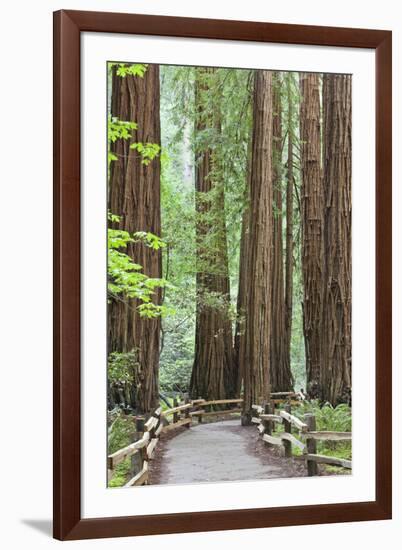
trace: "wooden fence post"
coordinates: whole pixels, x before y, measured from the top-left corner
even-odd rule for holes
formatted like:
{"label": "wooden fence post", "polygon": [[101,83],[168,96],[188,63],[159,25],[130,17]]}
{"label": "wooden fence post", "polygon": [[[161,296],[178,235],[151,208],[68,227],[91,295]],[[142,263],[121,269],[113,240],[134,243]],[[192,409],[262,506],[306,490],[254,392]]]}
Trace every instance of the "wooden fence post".
{"label": "wooden fence post", "polygon": [[[272,431],[273,423],[269,420],[262,420],[263,425],[264,427],[264,431],[262,435],[266,434],[268,435],[272,435]],[[264,404],[264,414],[273,414],[273,407],[271,402],[269,402]],[[265,442],[268,447],[271,447],[271,443]]]}
{"label": "wooden fence post", "polygon": [[[191,419],[190,412],[190,407],[186,409],[185,410],[185,419]],[[190,403],[190,399],[188,398],[185,399],[185,404],[189,404]],[[190,428],[191,424],[191,422],[185,425],[187,426],[185,427]]]}
{"label": "wooden fence post", "polygon": [[[260,415],[260,413],[258,409],[252,408],[251,411],[251,419],[252,425],[256,425],[252,423],[254,418],[258,419]],[[260,422],[261,424],[261,419]]]}
{"label": "wooden fence post", "polygon": [[[175,412],[173,414],[173,423],[176,423],[179,419],[179,413]],[[173,403],[173,407],[177,407],[178,405],[178,399],[176,398],[174,398]]]}
{"label": "wooden fence post", "polygon": [[[272,435],[272,422],[268,420],[263,420],[264,428],[264,433],[269,434],[267,435]],[[264,406],[264,414],[273,414],[273,408],[271,403],[266,403]]]}
{"label": "wooden fence post", "polygon": [[[137,435],[139,439],[141,438],[144,431],[145,419],[144,417],[136,417],[136,423],[135,421]],[[140,434],[142,435],[139,435]]]}
{"label": "wooden fence post", "polygon": [[[308,427],[308,431],[316,431],[316,419],[314,413],[308,413],[304,415],[305,421]],[[306,449],[308,454],[316,454],[317,448],[317,444],[315,440],[311,438],[307,438],[306,445]],[[318,467],[316,462],[307,460],[307,466],[308,476],[316,476],[318,473]]]}
{"label": "wooden fence post", "polygon": [[[198,417],[198,423],[202,423],[202,414],[199,414]],[[200,407],[202,410],[203,405],[201,403]],[[199,399],[202,399],[200,396]]]}
{"label": "wooden fence post", "polygon": [[[131,469],[133,476],[137,474],[142,468],[143,464],[143,449],[141,449],[140,452],[134,453],[131,457]],[[144,431],[145,417],[136,417],[135,421],[136,429],[136,441],[142,438]]]}
{"label": "wooden fence post", "polygon": [[[286,457],[288,458],[292,456],[292,446],[291,441],[284,439],[283,442],[284,452]],[[288,433],[291,433],[291,424],[292,423],[285,419],[283,421],[284,427],[284,431]],[[287,413],[291,414],[291,405],[289,404],[285,404],[284,409]]]}

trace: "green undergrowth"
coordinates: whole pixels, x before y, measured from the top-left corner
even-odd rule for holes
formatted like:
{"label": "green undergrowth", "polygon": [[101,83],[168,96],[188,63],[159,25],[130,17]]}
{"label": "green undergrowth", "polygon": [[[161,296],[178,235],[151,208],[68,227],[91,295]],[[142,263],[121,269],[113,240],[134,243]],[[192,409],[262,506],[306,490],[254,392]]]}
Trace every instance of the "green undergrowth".
{"label": "green undergrowth", "polygon": [[[135,426],[131,418],[118,416],[114,420],[109,428],[108,441],[108,454],[111,454],[133,442],[134,437]],[[130,475],[131,463],[130,459],[128,458],[116,466],[113,477],[109,480],[108,487],[121,487],[127,482]]]}
{"label": "green undergrowth", "polygon": [[130,457],[125,460],[117,465],[114,471],[114,474],[108,485],[111,488],[120,487],[124,486],[130,476],[131,464]]}
{"label": "green undergrowth", "polygon": [[[108,454],[111,454],[129,445],[134,441],[135,433],[135,423],[132,417],[118,415],[112,422],[108,430]],[[115,467],[113,476],[108,483],[109,488],[122,487],[128,481],[132,474],[131,469],[131,459],[129,457]],[[160,405],[163,410],[173,407],[173,399],[167,397],[167,400],[170,404],[169,408],[165,401],[160,400]]]}
{"label": "green undergrowth", "polygon": [[[295,416],[303,420],[306,413],[313,413],[316,418],[316,431],[327,431],[350,432],[352,429],[352,412],[351,407],[345,404],[341,404],[335,407],[327,403],[321,406],[318,401],[305,402],[291,409],[291,413]],[[320,454],[348,460],[352,460],[352,448],[351,441],[317,441],[317,454]],[[327,465],[323,465],[324,469],[329,473],[346,474],[350,474],[351,470],[335,466]],[[283,425],[275,423],[275,431],[271,434],[278,437],[284,430]],[[297,447],[292,445],[292,456],[302,456],[303,452]],[[299,432],[292,429],[293,433],[297,436]]]}

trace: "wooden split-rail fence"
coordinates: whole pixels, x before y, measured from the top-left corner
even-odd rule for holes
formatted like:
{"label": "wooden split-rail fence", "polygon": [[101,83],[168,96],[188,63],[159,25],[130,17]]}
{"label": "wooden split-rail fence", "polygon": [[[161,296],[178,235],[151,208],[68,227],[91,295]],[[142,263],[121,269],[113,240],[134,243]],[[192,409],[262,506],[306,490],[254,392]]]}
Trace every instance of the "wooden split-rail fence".
{"label": "wooden split-rail fence", "polygon": [[[133,476],[124,486],[129,487],[148,484],[149,463],[153,458],[161,434],[183,427],[191,428],[192,420],[196,418],[200,424],[204,418],[230,415],[242,412],[243,399],[226,399],[206,401],[202,398],[179,403],[175,398],[173,407],[165,410],[159,406],[149,418],[137,417],[132,417],[136,424],[136,440],[129,445],[113,453],[108,456],[108,481],[113,477],[116,466],[130,457]],[[316,431],[316,423],[314,414],[305,414],[303,421],[291,414],[291,407],[297,405],[304,399],[304,395],[300,393],[288,392],[271,393],[270,403],[264,406],[253,405],[253,412],[252,423],[256,424],[263,440],[269,445],[282,446],[285,458],[292,456],[292,445],[302,450],[306,463],[309,476],[318,475],[317,463],[324,463],[351,469],[351,461],[335,457],[320,455],[316,453],[317,441],[340,441],[351,440],[351,432],[336,432]],[[274,429],[276,423],[282,424],[284,428],[283,432],[273,435]],[[281,404],[285,409],[276,409]]]}
{"label": "wooden split-rail fence", "polygon": [[193,419],[197,418],[200,424],[204,417],[232,415],[241,412],[242,399],[224,399],[207,401],[201,398],[195,400],[179,403],[176,399],[172,408],[164,410],[159,406],[148,419],[136,417],[132,417],[136,424],[136,441],[108,456],[108,481],[113,477],[116,466],[127,459],[131,458],[131,470],[134,474],[124,487],[129,487],[148,484],[148,474],[149,462],[153,457],[161,434],[183,427],[190,428]]}
{"label": "wooden split-rail fence", "polygon": [[[284,409],[276,410],[275,405],[272,401],[264,406],[256,405],[252,405],[253,411],[252,423],[256,424],[259,432],[263,440],[270,446],[277,446],[283,449],[283,453],[285,457],[292,457],[292,446],[300,449],[306,462],[308,476],[314,476],[318,474],[318,464],[321,463],[340,467],[348,469],[352,469],[352,461],[332,456],[317,454],[317,441],[331,441],[335,442],[344,441],[351,441],[352,437],[351,432],[322,431],[316,431],[316,419],[314,414],[307,412],[302,420],[291,413],[291,403],[285,404]],[[275,424],[283,424],[284,431],[275,434]]]}

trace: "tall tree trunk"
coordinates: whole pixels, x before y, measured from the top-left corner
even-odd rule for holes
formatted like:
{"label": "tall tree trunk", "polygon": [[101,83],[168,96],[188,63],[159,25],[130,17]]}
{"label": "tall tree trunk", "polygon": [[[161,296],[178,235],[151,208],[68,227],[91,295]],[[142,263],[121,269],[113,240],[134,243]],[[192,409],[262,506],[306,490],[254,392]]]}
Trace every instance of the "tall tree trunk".
{"label": "tall tree trunk", "polygon": [[273,176],[273,206],[272,210],[273,222],[272,286],[271,293],[272,316],[271,327],[271,356],[270,363],[271,385],[272,391],[287,391],[292,389],[293,385],[286,329],[286,319],[285,298],[283,264],[284,264],[283,251],[282,192],[282,125],[281,118],[282,114],[281,97],[281,76],[277,73],[273,73],[273,141],[272,154]]}
{"label": "tall tree trunk", "polygon": [[287,129],[288,133],[287,146],[286,202],[286,248],[285,269],[286,273],[285,288],[285,348],[289,363],[291,366],[291,341],[292,325],[293,303],[293,251],[294,247],[293,230],[293,190],[294,182],[293,165],[294,161],[293,154],[293,115],[292,82],[293,76],[291,72],[286,75],[286,85],[287,105],[288,109],[287,116]]}
{"label": "tall tree trunk", "polygon": [[[247,199],[242,218],[242,224],[240,241],[239,264],[238,290],[236,312],[237,317],[236,321],[234,341],[234,360],[237,366],[237,394],[239,395],[242,387],[244,372],[245,350],[245,320],[247,299],[248,287],[247,258],[248,240],[249,214],[248,201]],[[248,197],[248,184],[246,191]]]}
{"label": "tall tree trunk", "polygon": [[[138,125],[138,129],[132,132],[131,140],[119,139],[110,147],[118,160],[111,162],[110,173],[108,209],[114,214],[121,216],[120,222],[111,224],[112,227],[132,232],[140,231],[151,232],[159,236],[161,231],[160,208],[160,159],[155,157],[149,165],[142,164],[138,151],[129,148],[132,142],[150,142],[160,144],[160,107],[159,66],[149,65],[143,78],[136,76],[128,75],[122,78],[113,69],[111,115],[122,121],[132,121]],[[127,300],[113,299],[108,308],[108,347],[109,353],[113,351],[125,352],[134,350],[137,358],[137,378],[132,392],[131,406],[139,412],[148,412],[158,404],[158,380],[160,333],[160,318],[148,319],[140,317],[137,308],[140,303],[136,300]],[[140,242],[129,244],[127,252],[134,262],[143,267],[143,273],[152,278],[161,278],[161,253]],[[161,294],[157,290],[154,302],[159,303]]]}
{"label": "tall tree trunk", "polygon": [[349,402],[351,394],[351,79],[350,75],[325,75],[323,85],[324,129],[324,178],[325,200],[325,227],[324,236],[325,258],[325,278],[323,308],[322,381],[322,398],[335,405],[341,402]]}
{"label": "tall tree trunk", "polygon": [[[196,209],[197,273],[196,277],[197,297],[196,315],[195,354],[190,386],[190,392],[193,397],[202,397],[208,399],[219,399],[233,396],[236,392],[236,379],[234,371],[232,325],[229,313],[230,295],[227,243],[227,236],[224,211],[225,207],[224,185],[219,154],[215,143],[196,155]],[[211,129],[219,135],[221,126],[218,100],[212,107],[205,106],[205,100],[217,71],[213,69],[198,69],[196,79],[196,103],[198,107],[196,126],[196,132],[201,133]]]}
{"label": "tall tree trunk", "polygon": [[316,73],[300,74],[301,101],[300,115],[301,161],[302,185],[301,193],[302,251],[302,266],[304,293],[303,302],[303,324],[306,358],[307,389],[310,397],[317,397],[321,396],[320,377],[320,370],[322,331],[323,258],[323,195],[321,165],[320,78]]}
{"label": "tall tree trunk", "polygon": [[234,358],[237,368],[237,395],[240,395],[242,388],[244,374],[245,354],[245,318],[249,283],[248,276],[249,278],[247,264],[248,241],[250,218],[250,192],[252,145],[252,140],[250,135],[248,146],[248,156],[247,161],[248,167],[246,177],[244,193],[244,208],[242,216],[239,257],[238,285],[238,289],[236,311],[236,322],[234,340]]}
{"label": "tall tree trunk", "polygon": [[270,396],[270,350],[271,316],[272,254],[272,198],[273,194],[271,153],[272,149],[272,74],[268,71],[261,70],[255,73],[253,105],[253,123],[252,160],[250,186],[250,221],[247,256],[248,291],[246,309],[245,336],[244,385],[243,423],[250,423],[252,403],[268,400]]}

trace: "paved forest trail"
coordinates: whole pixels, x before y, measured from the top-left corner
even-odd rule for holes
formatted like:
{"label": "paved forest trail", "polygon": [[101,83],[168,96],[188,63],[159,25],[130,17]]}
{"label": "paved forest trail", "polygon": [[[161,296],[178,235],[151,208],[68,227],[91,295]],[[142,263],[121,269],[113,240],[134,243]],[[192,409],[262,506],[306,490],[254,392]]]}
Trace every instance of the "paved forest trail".
{"label": "paved forest trail", "polygon": [[161,440],[161,444],[156,457],[151,463],[150,474],[150,484],[177,484],[245,480],[252,480],[274,478],[301,477],[306,475],[304,462],[293,458],[286,459],[280,456],[277,451],[267,447],[262,440],[257,437],[256,426],[242,427],[238,419],[196,425],[169,439]]}

